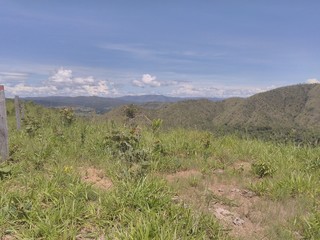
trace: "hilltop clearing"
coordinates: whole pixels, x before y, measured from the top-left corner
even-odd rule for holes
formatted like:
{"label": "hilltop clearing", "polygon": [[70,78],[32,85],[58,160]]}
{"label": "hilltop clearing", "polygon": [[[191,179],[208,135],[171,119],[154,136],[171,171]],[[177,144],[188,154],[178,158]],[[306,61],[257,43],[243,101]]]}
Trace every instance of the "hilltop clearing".
{"label": "hilltop clearing", "polygon": [[26,105],[26,116],[20,132],[15,130],[13,103],[8,102],[10,142],[10,158],[0,165],[0,235],[1,239],[319,239],[320,177],[319,159],[320,148],[299,147],[289,144],[267,143],[255,140],[242,140],[234,136],[218,137],[209,132],[196,130],[176,129],[169,132],[161,130],[161,122],[154,123],[153,127],[126,127],[99,118],[85,119],[76,117],[69,111],[54,111],[30,104]]}

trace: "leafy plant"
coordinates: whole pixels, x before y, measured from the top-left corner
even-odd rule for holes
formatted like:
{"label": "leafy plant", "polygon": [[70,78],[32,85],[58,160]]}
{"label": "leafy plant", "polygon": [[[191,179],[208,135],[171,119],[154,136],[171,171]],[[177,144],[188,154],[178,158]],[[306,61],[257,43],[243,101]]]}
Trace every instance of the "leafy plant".
{"label": "leafy plant", "polygon": [[37,131],[40,127],[40,125],[39,121],[32,117],[29,117],[29,116],[22,121],[24,121],[25,129],[25,130],[29,136],[35,136],[35,135]]}
{"label": "leafy plant", "polygon": [[152,126],[152,131],[154,134],[158,132],[160,129],[162,125],[163,121],[162,119],[154,119],[152,122],[151,128]]}
{"label": "leafy plant", "polygon": [[252,168],[253,172],[261,178],[267,176],[272,176],[276,170],[275,166],[274,166],[269,162],[258,162],[253,164],[252,163]]}
{"label": "leafy plant", "polygon": [[130,105],[126,107],[125,112],[126,117],[130,119],[136,118],[135,117],[137,112],[137,108],[132,104],[130,104]]}
{"label": "leafy plant", "polygon": [[1,180],[7,176],[11,175],[12,168],[9,166],[3,166],[5,167],[0,167],[0,178]]}
{"label": "leafy plant", "polygon": [[140,147],[140,141],[141,137],[139,128],[134,128],[129,131],[123,131],[115,130],[105,137],[103,144],[106,147],[111,151],[113,155],[118,157],[124,160],[129,163],[143,162],[148,160],[148,154],[146,150]]}
{"label": "leafy plant", "polygon": [[308,161],[306,161],[306,170],[316,170],[320,169],[320,158],[318,157],[313,159],[312,159]]}
{"label": "leafy plant", "polygon": [[64,125],[69,126],[75,121],[75,117],[74,112],[72,108],[64,108],[60,110],[61,118]]}

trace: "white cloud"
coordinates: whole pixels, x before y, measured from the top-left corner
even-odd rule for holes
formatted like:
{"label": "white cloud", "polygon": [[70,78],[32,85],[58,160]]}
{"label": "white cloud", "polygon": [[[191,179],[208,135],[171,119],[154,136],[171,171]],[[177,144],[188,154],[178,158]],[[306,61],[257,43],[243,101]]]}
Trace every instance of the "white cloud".
{"label": "white cloud", "polygon": [[320,84],[320,80],[319,80],[315,78],[310,78],[312,79],[308,79],[306,82],[306,83],[311,84]]}
{"label": "white cloud", "polygon": [[132,81],[133,85],[134,85],[138,87],[144,87],[145,86],[143,82],[138,80],[134,80]]}
{"label": "white cloud", "polygon": [[210,86],[204,87],[196,87],[193,85],[189,83],[182,83],[184,84],[180,84],[178,88],[173,90],[170,95],[174,96],[187,97],[220,97],[224,98],[233,97],[247,97],[255,94],[258,93],[270,90],[275,87],[257,88],[250,88],[246,87],[240,88],[228,88],[224,87],[218,88]]}
{"label": "white cloud", "polygon": [[136,80],[132,81],[133,85],[137,86],[138,87],[144,87],[148,86],[153,87],[160,87],[162,85],[161,82],[160,82],[156,80],[156,76],[152,76],[149,74],[143,74],[142,79],[140,80]]}
{"label": "white cloud", "polygon": [[86,77],[73,77],[73,73],[72,70],[65,69],[63,68],[59,68],[49,79],[49,83],[60,86],[64,87],[69,86],[78,87],[75,85],[90,85],[95,84],[95,80],[92,76]]}
{"label": "white cloud", "polygon": [[40,85],[36,86],[34,85],[32,86],[25,83],[14,84],[10,84],[6,85],[6,89],[9,95],[30,96],[47,96],[52,95],[75,96],[80,96],[78,95],[87,96],[105,96],[110,94],[117,94],[117,90],[113,87],[109,88],[107,80],[96,79],[92,76],[86,77],[74,77],[72,70],[68,69],[60,68],[54,72],[52,76],[50,77]]}
{"label": "white cloud", "polygon": [[198,96],[204,94],[204,89],[194,87],[192,84],[181,84],[178,89],[177,89],[172,92],[174,96],[175,95],[181,96],[179,95],[188,96]]}
{"label": "white cloud", "polygon": [[12,86],[6,86],[6,91],[9,92],[10,95],[29,96],[51,95],[53,95],[57,90],[58,89],[54,86],[29,86],[24,83],[19,83],[19,84]]}

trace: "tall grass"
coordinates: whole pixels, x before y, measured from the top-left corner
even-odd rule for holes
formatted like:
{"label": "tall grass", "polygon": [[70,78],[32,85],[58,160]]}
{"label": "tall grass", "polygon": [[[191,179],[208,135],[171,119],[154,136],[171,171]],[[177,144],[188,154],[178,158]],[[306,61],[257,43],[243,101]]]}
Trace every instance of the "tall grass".
{"label": "tall grass", "polygon": [[[0,170],[7,168],[1,173],[0,187],[1,191],[0,202],[0,236],[13,236],[19,239],[56,239],[97,238],[102,236],[112,239],[229,239],[228,234],[212,215],[171,201],[176,194],[157,173],[169,173],[189,169],[196,169],[209,175],[216,169],[226,169],[236,162],[248,162],[253,166],[249,177],[253,180],[246,184],[259,195],[274,201],[286,201],[290,199],[299,199],[306,212],[292,219],[291,230],[298,232],[307,239],[319,239],[320,177],[320,148],[299,147],[288,144],[279,144],[254,140],[241,140],[234,136],[217,137],[209,132],[180,129],[164,131],[145,128],[120,126],[97,117],[91,119],[75,118],[69,123],[65,125],[64,113],[45,109],[29,103],[26,107],[26,118],[21,131],[15,130],[13,105],[8,104],[10,135],[10,159],[0,166]],[[113,182],[112,190],[99,189],[81,180],[79,168],[93,166],[102,170]]]}

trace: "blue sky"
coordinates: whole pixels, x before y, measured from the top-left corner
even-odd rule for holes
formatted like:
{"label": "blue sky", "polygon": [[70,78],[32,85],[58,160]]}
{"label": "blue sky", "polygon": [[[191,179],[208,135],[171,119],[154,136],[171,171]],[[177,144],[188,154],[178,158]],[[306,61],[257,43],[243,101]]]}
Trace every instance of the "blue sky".
{"label": "blue sky", "polygon": [[173,0],[155,1],[139,0],[133,1],[125,0],[94,0],[90,1],[78,0],[59,1],[39,0],[0,0],[0,83],[5,85],[7,96],[88,95],[111,96],[151,94],[161,94],[173,96],[226,97],[235,96],[246,96],[277,87],[309,82],[315,83],[320,81],[320,1],[271,0],[267,1],[247,0]]}

